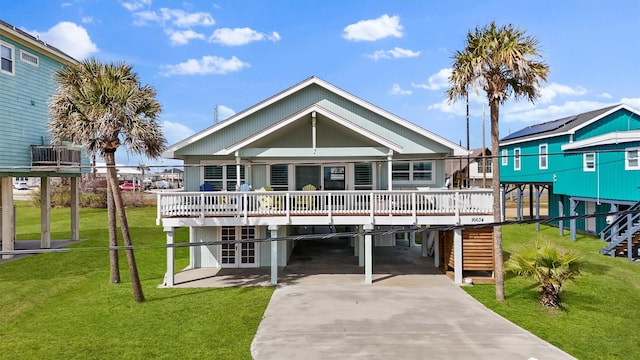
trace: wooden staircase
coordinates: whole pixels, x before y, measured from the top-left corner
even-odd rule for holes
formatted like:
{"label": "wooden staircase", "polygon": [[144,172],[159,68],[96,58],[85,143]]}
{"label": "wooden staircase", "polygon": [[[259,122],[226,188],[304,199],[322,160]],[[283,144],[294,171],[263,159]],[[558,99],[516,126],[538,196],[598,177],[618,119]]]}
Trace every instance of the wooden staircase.
{"label": "wooden staircase", "polygon": [[614,221],[605,228],[601,233],[601,239],[609,242],[609,245],[599,251],[602,254],[609,255],[613,257],[620,256],[626,256],[631,261],[640,260],[640,201],[623,213]]}

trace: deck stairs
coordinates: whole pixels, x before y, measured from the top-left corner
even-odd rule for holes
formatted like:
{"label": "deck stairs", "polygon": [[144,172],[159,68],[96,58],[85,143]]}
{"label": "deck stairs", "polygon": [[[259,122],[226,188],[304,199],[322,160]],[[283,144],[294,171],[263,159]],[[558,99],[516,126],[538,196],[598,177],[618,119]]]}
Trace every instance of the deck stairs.
{"label": "deck stairs", "polygon": [[600,233],[601,239],[610,243],[606,247],[600,250],[600,254],[609,255],[613,257],[620,256],[626,256],[631,261],[640,259],[640,201],[623,213],[614,221],[610,224]]}

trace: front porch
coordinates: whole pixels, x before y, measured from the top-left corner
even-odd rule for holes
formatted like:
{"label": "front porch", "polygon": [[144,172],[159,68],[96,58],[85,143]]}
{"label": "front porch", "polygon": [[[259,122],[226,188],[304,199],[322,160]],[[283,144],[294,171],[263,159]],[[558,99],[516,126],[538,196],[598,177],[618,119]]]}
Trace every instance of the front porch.
{"label": "front porch", "polygon": [[371,224],[378,225],[441,225],[483,223],[492,222],[492,194],[490,190],[475,189],[473,190],[420,190],[366,191],[273,191],[159,193],[157,197],[158,210],[156,223],[165,227],[188,226],[277,225],[307,225],[312,224],[335,225]]}

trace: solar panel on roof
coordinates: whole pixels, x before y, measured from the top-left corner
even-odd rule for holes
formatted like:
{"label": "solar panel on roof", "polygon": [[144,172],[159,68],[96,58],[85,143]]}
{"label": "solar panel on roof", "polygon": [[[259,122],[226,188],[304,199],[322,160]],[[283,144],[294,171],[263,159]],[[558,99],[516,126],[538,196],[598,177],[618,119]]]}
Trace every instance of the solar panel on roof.
{"label": "solar panel on roof", "polygon": [[550,131],[555,130],[576,119],[577,115],[555,120],[543,123],[532,125],[509,135],[502,139],[502,141],[522,137],[542,133]]}

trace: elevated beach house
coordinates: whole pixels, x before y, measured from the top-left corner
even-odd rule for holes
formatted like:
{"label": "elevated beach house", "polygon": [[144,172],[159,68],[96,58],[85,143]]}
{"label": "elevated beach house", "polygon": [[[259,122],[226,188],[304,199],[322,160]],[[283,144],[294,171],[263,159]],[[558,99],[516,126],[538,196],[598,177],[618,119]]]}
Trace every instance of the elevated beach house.
{"label": "elevated beach house", "polygon": [[0,133],[0,183],[1,213],[0,221],[3,258],[13,257],[12,252],[15,248],[15,213],[13,203],[13,177],[40,178],[41,195],[41,248],[51,247],[50,220],[50,177],[70,177],[72,202],[71,217],[71,239],[78,240],[78,206],[79,200],[78,180],[81,173],[82,149],[61,144],[51,144],[48,127],[49,117],[48,106],[51,96],[56,90],[54,72],[65,64],[76,62],[73,58],[58,49],[19,29],[0,20],[0,125],[2,129]]}
{"label": "elevated beach house", "polygon": [[630,258],[637,258],[640,237],[640,111],[623,104],[619,104],[530,126],[507,136],[500,142],[500,180],[505,190],[516,189],[518,202],[518,216],[522,217],[522,200],[524,188],[535,189],[536,216],[539,216],[540,189],[548,189],[548,208],[550,217],[574,216],[569,220],[551,221],[559,227],[562,236],[564,226],[568,221],[571,238],[575,240],[577,231],[601,235],[602,239],[610,242],[602,252],[609,255],[624,254]]}
{"label": "elevated beach house", "polygon": [[[168,245],[166,286],[173,286],[175,279],[173,247],[175,228],[189,227],[189,238],[190,246],[190,268],[213,267],[271,267],[271,281],[276,284],[278,267],[285,266],[296,244],[295,236],[344,232],[352,232],[351,242],[368,284],[372,281],[372,246],[394,246],[396,240],[392,230],[385,234],[384,230],[403,228],[423,230],[447,226],[492,222],[492,195],[487,189],[452,191],[445,189],[444,158],[468,155],[466,150],[451,142],[316,77],[311,77],[168,148],[162,157],[184,160],[184,192],[166,192],[158,194],[157,224],[164,226]],[[458,229],[440,232],[436,242],[436,231],[415,231],[423,238],[422,245],[435,247],[436,259],[454,270],[455,282],[462,283],[463,270],[478,268],[492,271],[491,229],[467,230]],[[475,242],[469,241],[470,246],[480,246],[484,252],[463,251],[463,237],[482,238]],[[272,238],[279,241],[250,241]]]}

